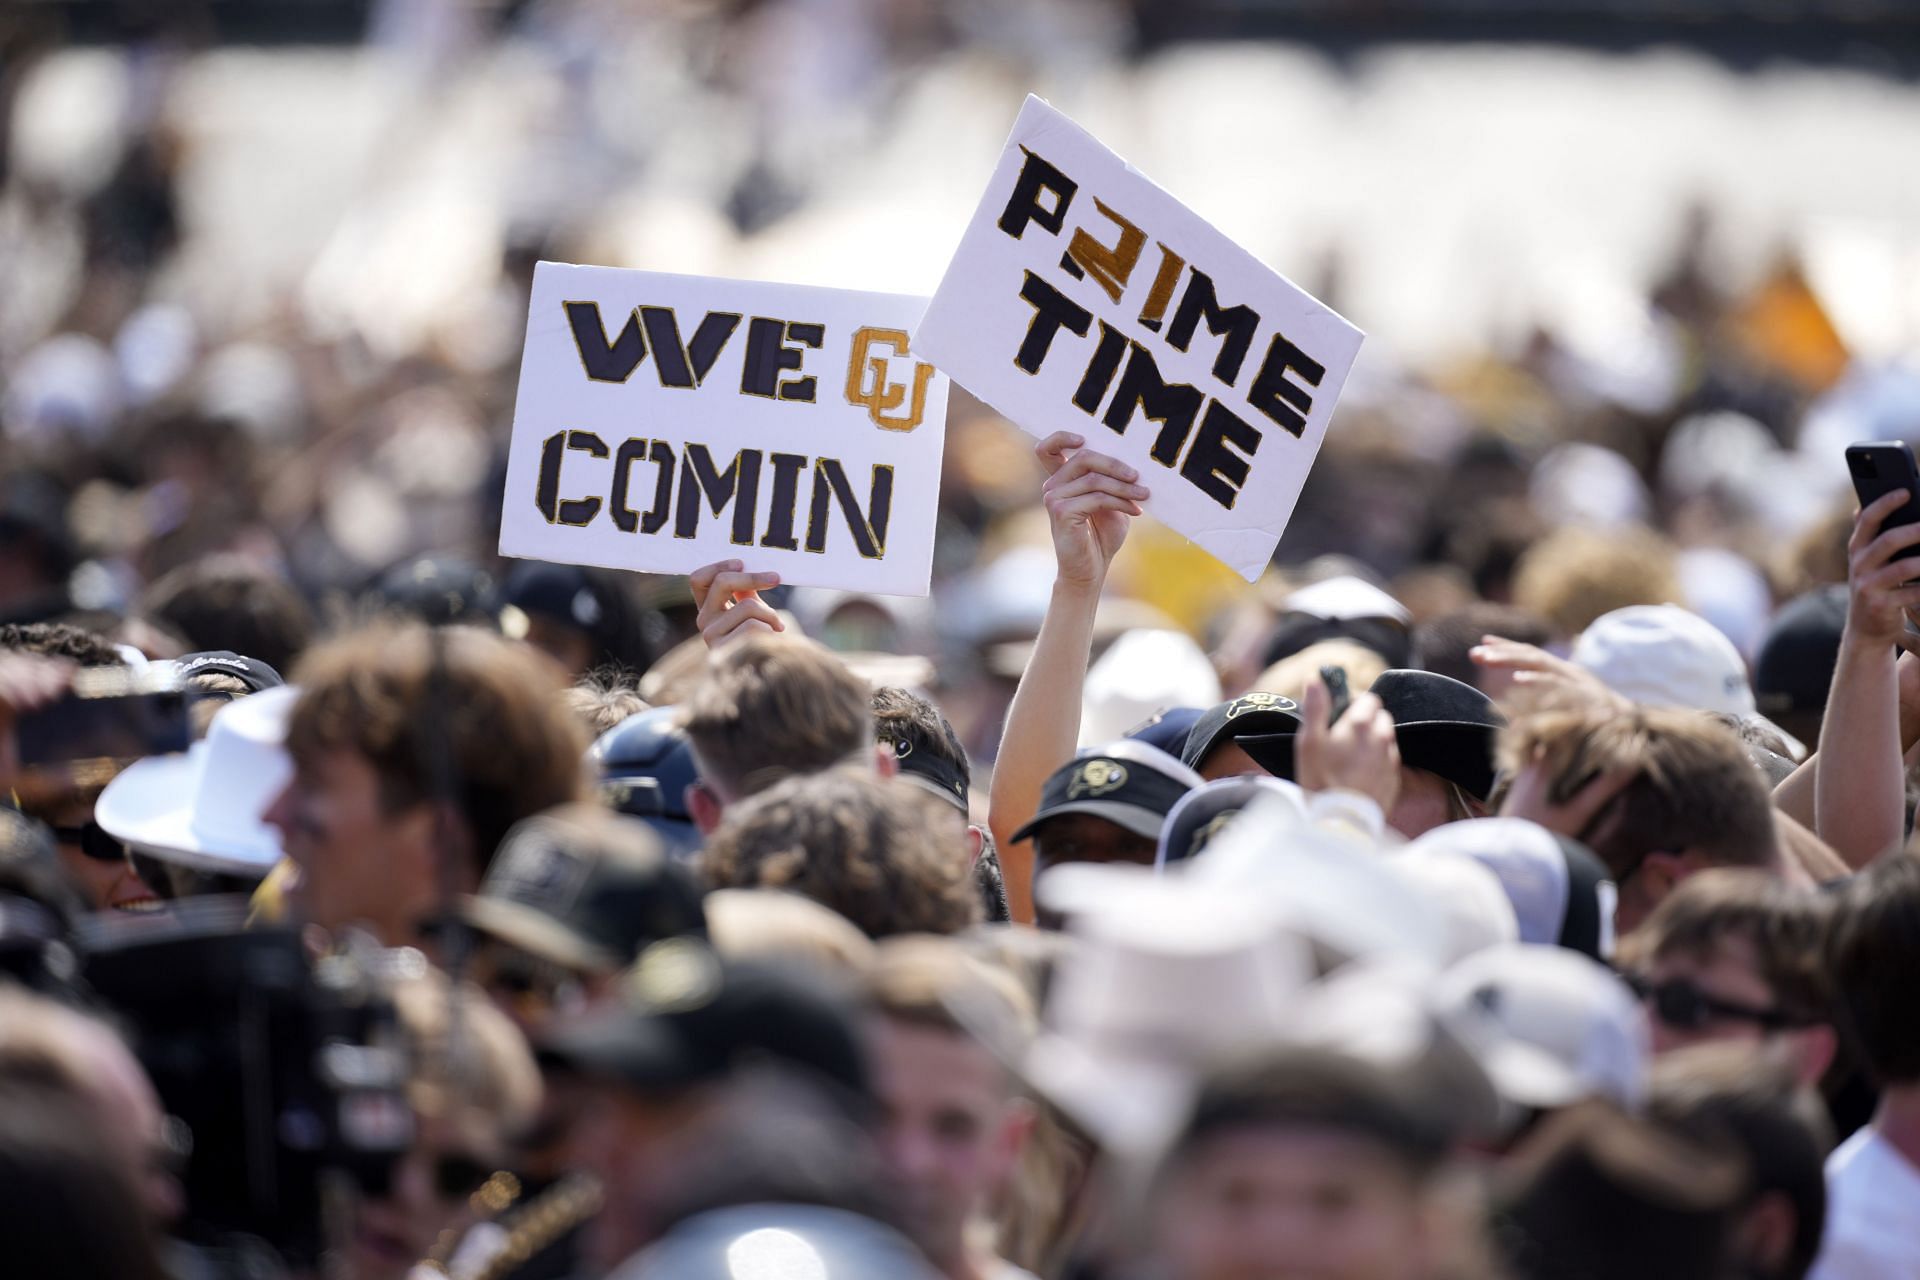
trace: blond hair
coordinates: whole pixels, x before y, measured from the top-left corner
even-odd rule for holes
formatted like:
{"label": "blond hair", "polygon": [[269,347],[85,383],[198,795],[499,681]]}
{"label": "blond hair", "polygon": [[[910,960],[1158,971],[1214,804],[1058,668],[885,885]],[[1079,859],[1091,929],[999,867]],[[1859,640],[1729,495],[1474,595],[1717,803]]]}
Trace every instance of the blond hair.
{"label": "blond hair", "polygon": [[1374,681],[1389,668],[1386,660],[1374,650],[1349,639],[1332,639],[1318,642],[1272,664],[1252,684],[1252,688],[1279,694],[1298,702],[1302,700],[1306,688],[1319,674],[1322,667],[1335,666],[1345,670],[1349,689],[1356,695],[1370,688]]}
{"label": "blond hair", "polygon": [[874,959],[875,944],[847,919],[811,899],[776,889],[741,888],[715,890],[704,899],[709,938],[718,953],[731,958],[764,957],[782,961],[798,960],[829,971],[855,977],[864,975]]}
{"label": "blond hair", "polygon": [[1573,638],[1599,616],[1627,606],[1678,602],[1681,595],[1671,542],[1643,525],[1604,530],[1567,525],[1539,540],[1520,557],[1513,577],[1513,603],[1546,619],[1562,637]]}

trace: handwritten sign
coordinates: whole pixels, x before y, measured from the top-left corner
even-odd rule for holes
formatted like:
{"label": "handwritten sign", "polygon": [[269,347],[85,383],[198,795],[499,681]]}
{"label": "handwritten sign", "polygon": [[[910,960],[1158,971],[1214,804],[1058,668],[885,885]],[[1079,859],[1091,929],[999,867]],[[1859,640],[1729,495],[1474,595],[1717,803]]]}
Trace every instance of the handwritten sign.
{"label": "handwritten sign", "polygon": [[947,380],[909,351],[909,332],[926,305],[918,298],[540,262],[536,270],[515,411],[499,544],[502,555],[679,574],[724,558],[780,573],[784,582],[911,596],[928,592],[946,412]]}
{"label": "handwritten sign", "polygon": [[958,250],[912,339],[915,350],[1032,435],[1067,429],[1136,467],[1152,493],[1145,508],[1252,581],[1265,569],[1295,505],[1364,335],[1349,322],[1259,262],[1046,103],[1029,96]]}

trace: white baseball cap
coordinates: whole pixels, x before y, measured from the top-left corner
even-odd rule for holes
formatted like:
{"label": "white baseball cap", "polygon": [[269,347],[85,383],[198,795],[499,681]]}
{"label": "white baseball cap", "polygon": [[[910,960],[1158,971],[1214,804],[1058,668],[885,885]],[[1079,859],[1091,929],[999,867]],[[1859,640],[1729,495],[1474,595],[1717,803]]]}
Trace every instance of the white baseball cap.
{"label": "white baseball cap", "polygon": [[1603,863],[1589,851],[1522,817],[1494,817],[1443,824],[1422,835],[1410,847],[1410,852],[1457,855],[1475,860],[1496,877],[1515,914],[1519,942],[1563,946],[1604,961],[1612,955],[1616,890]]}
{"label": "white baseball cap", "polygon": [[261,821],[261,816],[291,778],[293,766],[283,746],[287,719],[300,691],[285,685],[233,700],[214,716],[205,739],[194,743],[186,753],[149,757],[130,766],[110,782],[96,801],[95,820],[112,836],[159,859],[221,874],[264,875],[282,856],[278,834]]}
{"label": "white baseball cap", "polygon": [[1603,965],[1565,948],[1522,944],[1486,948],[1464,959],[1440,977],[1435,1000],[1443,1018],[1472,1045],[1505,1101],[1527,1108],[1556,1109],[1590,1097],[1604,1097],[1632,1110],[1644,1096],[1649,1054],[1648,1031],[1640,1005],[1627,987]]}
{"label": "white baseball cap", "polygon": [[1675,605],[1639,605],[1616,610],[1598,618],[1581,634],[1572,651],[1571,660],[1599,678],[1606,686],[1634,701],[1648,705],[1683,707],[1741,716],[1754,714],[1756,707],[1743,658],[1730,640],[1705,619]]}
{"label": "white baseball cap", "polygon": [[1518,942],[1520,936],[1515,911],[1495,873],[1474,859],[1455,853],[1412,846],[1387,858],[1391,867],[1419,893],[1440,922],[1444,943],[1443,963],[1451,964],[1487,947]]}
{"label": "white baseball cap", "polygon": [[1294,591],[1284,598],[1281,611],[1303,613],[1329,620],[1349,620],[1367,618],[1385,618],[1408,626],[1411,622],[1411,614],[1403,604],[1384,590],[1356,576],[1348,574],[1327,578]]}
{"label": "white baseball cap", "polygon": [[1208,708],[1221,701],[1222,693],[1217,673],[1199,645],[1184,632],[1155,628],[1130,630],[1122,634],[1092,666],[1085,682],[1079,740],[1081,747],[1117,740],[1159,712],[1176,707]]}

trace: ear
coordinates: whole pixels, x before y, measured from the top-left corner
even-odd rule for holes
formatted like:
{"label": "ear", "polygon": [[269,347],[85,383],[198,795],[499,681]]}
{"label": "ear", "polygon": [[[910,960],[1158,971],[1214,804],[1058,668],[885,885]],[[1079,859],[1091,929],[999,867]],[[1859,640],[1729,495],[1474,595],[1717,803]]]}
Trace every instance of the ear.
{"label": "ear", "polygon": [[1664,852],[1654,852],[1646,855],[1634,876],[1644,890],[1649,904],[1656,905],[1672,892],[1678,885],[1697,871],[1703,869],[1703,864],[1689,854],[1676,854]]}
{"label": "ear", "polygon": [[979,825],[969,824],[966,830],[967,846],[970,866],[978,863],[985,848],[986,834]]}
{"label": "ear", "polygon": [[899,772],[898,757],[890,744],[877,742],[874,747],[875,770],[881,778],[894,778]]}
{"label": "ear", "polygon": [[694,783],[685,788],[684,799],[694,824],[703,836],[710,836],[719,826],[724,815],[724,806],[715,793],[705,785]]}
{"label": "ear", "polygon": [[1757,1265],[1758,1274],[1772,1274],[1782,1268],[1792,1252],[1798,1228],[1797,1217],[1793,1204],[1784,1192],[1770,1191],[1757,1197],[1735,1230],[1741,1254]]}
{"label": "ear", "polygon": [[996,1155],[1001,1181],[1010,1177],[1037,1126],[1039,1117],[1037,1109],[1028,1099],[1016,1097],[1010,1100],[1005,1109],[996,1143]]}
{"label": "ear", "polygon": [[1796,1080],[1801,1086],[1817,1089],[1835,1059],[1838,1041],[1836,1030],[1829,1024],[1819,1024],[1793,1032]]}

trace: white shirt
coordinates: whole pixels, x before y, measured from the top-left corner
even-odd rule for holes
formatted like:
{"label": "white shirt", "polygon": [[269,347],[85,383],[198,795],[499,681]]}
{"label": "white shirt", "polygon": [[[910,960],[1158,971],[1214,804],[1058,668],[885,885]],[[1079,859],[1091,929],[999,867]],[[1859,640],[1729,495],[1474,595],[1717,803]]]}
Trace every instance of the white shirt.
{"label": "white shirt", "polygon": [[1826,1164],[1829,1204],[1822,1249],[1808,1280],[1920,1280],[1920,1168],[1916,1168],[1871,1125],[1856,1133],[1831,1154]]}

